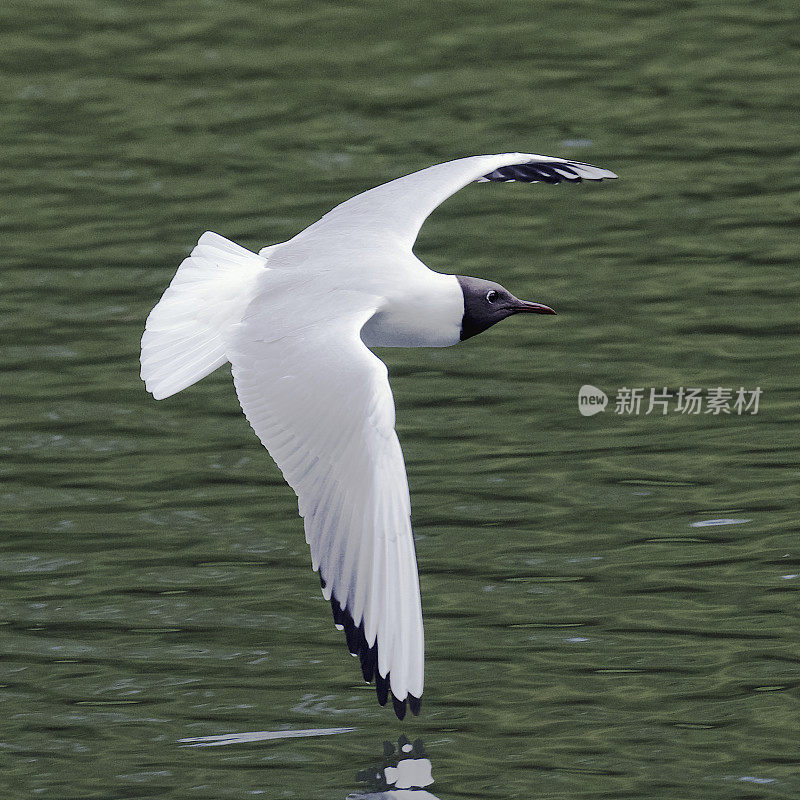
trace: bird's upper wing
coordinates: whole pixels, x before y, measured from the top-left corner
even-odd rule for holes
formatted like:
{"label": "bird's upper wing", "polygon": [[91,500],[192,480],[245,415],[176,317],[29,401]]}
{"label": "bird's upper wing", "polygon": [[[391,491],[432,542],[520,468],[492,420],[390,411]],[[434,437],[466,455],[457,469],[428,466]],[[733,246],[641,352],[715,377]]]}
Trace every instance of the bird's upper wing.
{"label": "bird's upper wing", "polygon": [[[378,299],[356,291],[334,290],[326,294],[325,302],[304,308],[290,298],[288,276],[273,272],[269,277],[269,297],[256,296],[231,341],[229,351],[237,394],[246,417],[297,495],[315,570],[319,570],[325,597],[331,601],[336,625],[344,628],[351,653],[359,655],[365,680],[376,679],[379,700],[384,704],[390,691],[399,717],[405,713],[406,702],[416,714],[423,687],[423,631],[418,577],[410,517],[410,500],[402,452],[394,429],[395,409],[385,365],[360,341],[360,328],[379,306]],[[279,282],[288,281],[285,293]]]}
{"label": "bird's upper wing", "polygon": [[557,183],[564,181],[599,180],[618,177],[612,172],[582,162],[532,154],[512,153],[469,157],[439,164],[396,179],[355,196],[337,206],[294,238],[292,242],[299,243],[306,238],[320,236],[351,237],[356,241],[374,238],[382,242],[384,247],[394,244],[411,248],[425,219],[443,201],[470,182],[509,181]]}

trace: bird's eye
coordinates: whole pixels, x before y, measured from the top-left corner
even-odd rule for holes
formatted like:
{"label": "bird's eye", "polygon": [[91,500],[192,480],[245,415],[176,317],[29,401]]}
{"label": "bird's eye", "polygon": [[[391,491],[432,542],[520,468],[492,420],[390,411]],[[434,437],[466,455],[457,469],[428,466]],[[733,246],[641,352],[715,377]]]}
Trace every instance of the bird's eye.
{"label": "bird's eye", "polygon": [[493,303],[497,300],[498,296],[498,292],[494,290],[490,290],[486,295],[486,299],[489,303]]}

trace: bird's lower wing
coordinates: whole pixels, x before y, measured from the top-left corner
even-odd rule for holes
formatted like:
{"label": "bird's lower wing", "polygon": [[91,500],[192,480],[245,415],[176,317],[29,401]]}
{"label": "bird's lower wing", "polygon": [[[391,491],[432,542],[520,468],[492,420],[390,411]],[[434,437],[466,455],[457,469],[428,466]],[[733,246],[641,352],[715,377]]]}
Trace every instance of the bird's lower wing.
{"label": "bird's lower wing", "polygon": [[325,597],[331,601],[336,625],[344,628],[350,652],[359,655],[365,680],[375,678],[379,700],[384,704],[391,693],[398,716],[404,715],[407,703],[416,714],[423,687],[424,656],[420,594],[410,516],[410,501],[403,457],[394,428],[395,410],[385,365],[362,343],[358,332],[378,306],[365,307],[364,296],[344,291],[332,294],[316,313],[256,301],[250,308],[264,307],[264,311],[249,311],[229,347],[236,390],[246,417],[297,495],[314,569],[319,571]]}
{"label": "bird's lower wing", "polygon": [[509,153],[468,157],[435,165],[376,187],[343,202],[290,241],[296,245],[311,237],[334,238],[345,236],[370,248],[380,241],[384,247],[396,244],[409,249],[413,246],[420,228],[429,214],[448,197],[471,182],[507,182],[544,183],[575,182],[617,177],[613,172],[582,162],[533,154]]}

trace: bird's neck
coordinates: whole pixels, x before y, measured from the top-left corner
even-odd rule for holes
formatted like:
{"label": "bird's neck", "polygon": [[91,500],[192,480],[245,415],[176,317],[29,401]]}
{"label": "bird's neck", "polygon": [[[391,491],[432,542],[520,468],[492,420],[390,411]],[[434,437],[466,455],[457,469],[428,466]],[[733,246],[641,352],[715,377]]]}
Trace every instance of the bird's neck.
{"label": "bird's neck", "polygon": [[461,334],[461,325],[464,314],[464,297],[456,276],[437,273],[426,268],[404,279],[386,298],[385,304],[362,328],[361,337],[368,347],[444,347],[459,343]]}

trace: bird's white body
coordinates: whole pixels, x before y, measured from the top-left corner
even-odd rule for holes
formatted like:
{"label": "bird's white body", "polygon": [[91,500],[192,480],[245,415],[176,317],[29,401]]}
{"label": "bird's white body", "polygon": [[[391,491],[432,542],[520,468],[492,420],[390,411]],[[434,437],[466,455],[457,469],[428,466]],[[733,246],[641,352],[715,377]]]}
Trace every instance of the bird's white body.
{"label": "bird's white body", "polygon": [[361,329],[361,338],[368,347],[446,347],[460,342],[461,324],[464,313],[464,296],[455,276],[437,273],[429,269],[415,258],[418,267],[408,271],[401,282],[385,295],[384,303]]}
{"label": "bird's white body", "polygon": [[142,342],[142,377],[157,400],[186,388],[229,360],[238,396],[248,420],[296,493],[314,568],[319,571],[338,626],[345,628],[351,652],[360,656],[365,678],[375,677],[382,703],[390,690],[400,717],[408,702],[416,713],[423,688],[424,654],[420,595],[410,518],[410,501],[402,454],[394,428],[394,406],[385,365],[367,348],[379,346],[450,346],[460,341],[466,301],[457,277],[432,272],[411,253],[421,223],[442,200],[471,181],[597,180],[614,174],[585,164],[529,154],[471,157],[441,164],[384,184],[344,202],[289,241],[270,246],[255,254],[212,232],[203,235],[148,318]]}

